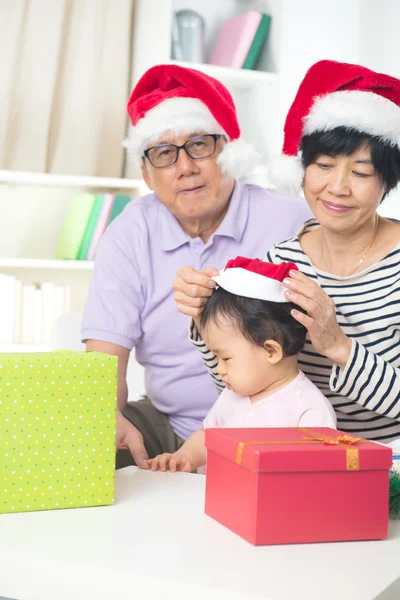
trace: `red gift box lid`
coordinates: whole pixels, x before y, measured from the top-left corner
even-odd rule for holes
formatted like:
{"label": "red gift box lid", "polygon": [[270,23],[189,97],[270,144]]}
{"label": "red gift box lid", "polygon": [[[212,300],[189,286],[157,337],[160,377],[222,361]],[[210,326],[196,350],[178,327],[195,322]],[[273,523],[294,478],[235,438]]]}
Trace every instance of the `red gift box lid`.
{"label": "red gift box lid", "polygon": [[207,449],[249,470],[258,472],[345,471],[389,469],[392,465],[392,448],[347,434],[336,429],[315,427],[311,428],[211,428],[206,430],[206,445]]}

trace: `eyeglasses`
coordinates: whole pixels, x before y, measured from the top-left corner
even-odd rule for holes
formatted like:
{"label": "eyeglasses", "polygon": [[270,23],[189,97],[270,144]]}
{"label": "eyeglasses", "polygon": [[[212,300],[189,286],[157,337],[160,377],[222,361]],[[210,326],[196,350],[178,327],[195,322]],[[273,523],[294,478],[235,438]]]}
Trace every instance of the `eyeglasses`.
{"label": "eyeglasses", "polygon": [[186,141],[183,145],[179,146],[172,144],[163,144],[151,147],[144,151],[144,155],[149,161],[154,168],[163,168],[171,166],[177,162],[180,150],[184,149],[188,156],[194,160],[206,158],[211,156],[215,153],[217,140],[225,136],[217,134],[207,134],[197,136]]}

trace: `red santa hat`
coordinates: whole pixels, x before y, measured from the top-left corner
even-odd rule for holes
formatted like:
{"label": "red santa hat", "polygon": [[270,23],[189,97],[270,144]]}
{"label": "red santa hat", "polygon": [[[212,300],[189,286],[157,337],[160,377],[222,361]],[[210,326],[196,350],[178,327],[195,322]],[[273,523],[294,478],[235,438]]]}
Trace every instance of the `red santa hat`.
{"label": "red santa hat", "polygon": [[219,275],[211,278],[221,287],[232,294],[246,297],[280,303],[286,303],[290,301],[284,296],[285,289],[282,282],[289,275],[290,270],[298,270],[297,266],[293,263],[289,262],[283,262],[279,264],[274,264],[255,259],[238,256],[237,258],[229,260],[224,269]]}
{"label": "red santa hat", "polygon": [[340,127],[352,129],[380,138],[388,144],[400,147],[400,81],[388,75],[377,73],[362,66],[327,60],[323,60],[313,65],[307,72],[299,88],[293,103],[288,112],[284,128],[283,154],[269,165],[271,181],[278,187],[296,193],[300,190],[303,177],[303,171],[299,154],[299,149],[302,137],[318,131],[325,131]]}
{"label": "red santa hat", "polygon": [[163,133],[170,132],[176,135],[202,132],[225,135],[228,141],[219,155],[217,161],[223,172],[239,177],[247,174],[260,164],[261,157],[242,138],[233,99],[226,87],[219,81],[199,71],[170,64],[151,67],[142,77],[133,90],[128,102],[127,109],[132,125],[128,138],[124,143],[132,158],[141,161],[145,148],[158,140]]}

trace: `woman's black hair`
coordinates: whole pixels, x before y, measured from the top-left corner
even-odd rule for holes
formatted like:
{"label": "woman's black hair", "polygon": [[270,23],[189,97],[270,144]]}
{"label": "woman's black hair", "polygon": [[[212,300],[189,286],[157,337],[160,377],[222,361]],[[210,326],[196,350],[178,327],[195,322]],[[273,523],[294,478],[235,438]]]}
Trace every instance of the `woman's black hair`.
{"label": "woman's black hair", "polygon": [[289,312],[294,308],[301,310],[300,308],[291,303],[279,303],[249,298],[233,294],[219,287],[208,300],[202,313],[200,326],[203,330],[211,320],[218,326],[224,317],[238,328],[249,341],[255,345],[263,347],[267,339],[273,339],[281,345],[285,357],[298,354],[304,347],[306,332],[305,327],[295,320]]}
{"label": "woman's black hair", "polygon": [[362,143],[368,143],[370,148],[372,162],[375,170],[384,185],[386,190],[382,200],[391,190],[395,188],[400,180],[400,149],[396,146],[384,141],[379,137],[370,135],[351,128],[341,126],[325,131],[318,131],[303,137],[301,141],[300,147],[302,158],[302,164],[304,169],[313,163],[319,155],[325,155],[333,157],[340,156],[348,156],[354,152]]}

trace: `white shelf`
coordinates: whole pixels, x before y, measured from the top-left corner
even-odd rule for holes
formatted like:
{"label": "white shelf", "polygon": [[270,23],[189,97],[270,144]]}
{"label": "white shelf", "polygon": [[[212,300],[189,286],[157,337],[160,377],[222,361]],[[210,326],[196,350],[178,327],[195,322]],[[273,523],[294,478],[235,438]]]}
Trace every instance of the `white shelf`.
{"label": "white shelf", "polygon": [[127,179],[119,178],[95,177],[51,174],[45,173],[35,173],[19,171],[0,170],[0,184],[32,185],[62,187],[68,187],[102,189],[106,190],[129,189],[137,189],[144,190],[148,188],[142,179]]}
{"label": "white shelf", "polygon": [[258,70],[234,68],[203,63],[194,63],[182,61],[169,60],[168,63],[179,65],[183,67],[191,68],[202,72],[219,80],[229,87],[230,86],[241,88],[248,88],[258,84],[271,84],[277,82],[279,76],[275,73],[267,72]]}
{"label": "white shelf", "polygon": [[93,267],[93,261],[75,260],[36,259],[22,258],[0,258],[0,268],[11,269],[21,269],[44,270],[88,271],[92,271]]}
{"label": "white shelf", "polygon": [[52,346],[46,345],[35,345],[14,344],[10,345],[0,345],[0,353],[13,353],[17,352],[20,353],[43,352],[48,352],[53,350]]}

